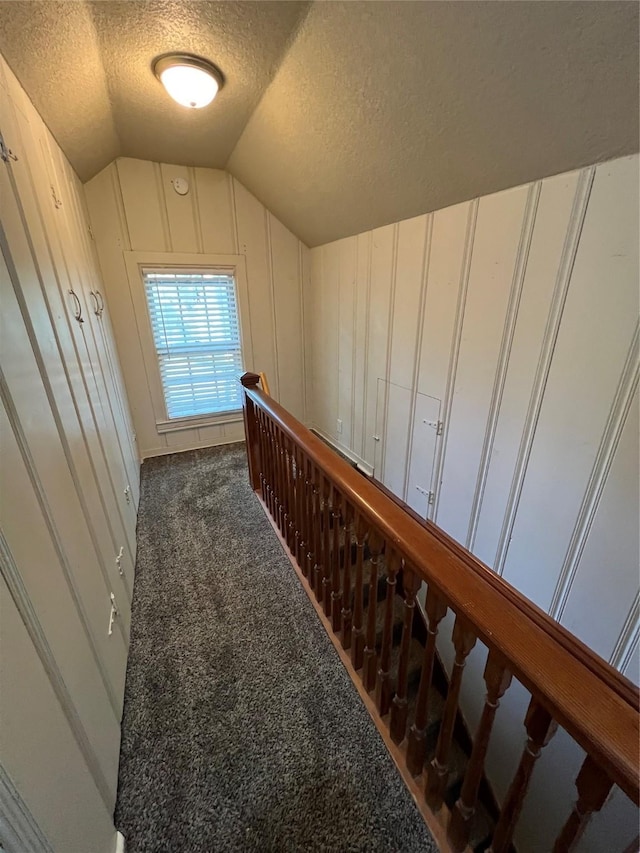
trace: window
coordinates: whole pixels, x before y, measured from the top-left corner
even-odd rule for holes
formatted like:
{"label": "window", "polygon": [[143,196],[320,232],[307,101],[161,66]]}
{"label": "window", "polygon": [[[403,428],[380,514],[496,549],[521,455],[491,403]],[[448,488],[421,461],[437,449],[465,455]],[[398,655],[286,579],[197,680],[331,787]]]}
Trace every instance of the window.
{"label": "window", "polygon": [[242,406],[238,376],[242,369],[241,340],[235,282],[233,275],[211,271],[177,271],[143,269],[143,276],[148,308],[167,414],[170,420],[239,410]]}

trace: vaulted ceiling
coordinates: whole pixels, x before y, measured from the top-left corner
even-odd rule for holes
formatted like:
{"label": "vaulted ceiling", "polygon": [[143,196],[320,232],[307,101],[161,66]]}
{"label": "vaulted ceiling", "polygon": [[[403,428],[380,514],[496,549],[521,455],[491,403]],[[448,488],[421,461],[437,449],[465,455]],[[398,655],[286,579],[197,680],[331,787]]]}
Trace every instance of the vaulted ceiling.
{"label": "vaulted ceiling", "polygon": [[[227,168],[310,246],[521,183],[638,150],[638,4],[634,2],[488,2],[395,2],[265,2],[210,2],[75,0],[28,2],[0,2],[0,49],[82,179],[88,179],[119,155],[165,162]],[[173,50],[206,56],[223,70],[226,84],[210,107],[190,112],[171,101],[150,71],[153,57]]]}

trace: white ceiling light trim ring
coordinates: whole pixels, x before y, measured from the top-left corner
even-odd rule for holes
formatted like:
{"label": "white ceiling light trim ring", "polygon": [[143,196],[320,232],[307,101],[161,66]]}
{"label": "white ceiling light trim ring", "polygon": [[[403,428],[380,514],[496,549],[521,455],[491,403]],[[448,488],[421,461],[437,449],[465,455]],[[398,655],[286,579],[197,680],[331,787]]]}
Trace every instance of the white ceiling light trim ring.
{"label": "white ceiling light trim ring", "polygon": [[188,108],[195,109],[203,108],[212,102],[224,82],[221,72],[209,61],[197,56],[176,53],[166,54],[155,59],[152,65],[154,73],[163,85],[169,95],[178,103]]}

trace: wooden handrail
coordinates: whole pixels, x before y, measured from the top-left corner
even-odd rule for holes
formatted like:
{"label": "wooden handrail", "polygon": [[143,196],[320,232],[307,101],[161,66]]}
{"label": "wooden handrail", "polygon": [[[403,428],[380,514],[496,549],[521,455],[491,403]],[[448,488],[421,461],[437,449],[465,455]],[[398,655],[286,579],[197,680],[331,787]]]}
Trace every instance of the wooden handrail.
{"label": "wooden handrail", "polygon": [[363,474],[379,489],[462,560],[500,595],[504,597],[520,610],[524,615],[536,623],[562,646],[574,657],[578,659],[625,701],[640,710],[640,694],[637,687],[627,678],[613,667],[575,636],[477,558],[442,529],[432,522],[423,518],[379,481],[367,475]]}
{"label": "wooden handrail", "polygon": [[250,476],[254,489],[260,489],[260,445],[254,407],[264,412],[279,431],[319,469],[331,487],[347,501],[439,596],[466,622],[489,650],[506,660],[510,670],[532,695],[533,709],[541,708],[560,724],[608,775],[635,803],[639,803],[638,764],[639,723],[636,692],[630,683],[524,598],[517,591],[440,531],[417,520],[371,481],[363,477],[275,401],[258,388],[259,375],[246,373],[242,378],[245,394],[245,418]]}

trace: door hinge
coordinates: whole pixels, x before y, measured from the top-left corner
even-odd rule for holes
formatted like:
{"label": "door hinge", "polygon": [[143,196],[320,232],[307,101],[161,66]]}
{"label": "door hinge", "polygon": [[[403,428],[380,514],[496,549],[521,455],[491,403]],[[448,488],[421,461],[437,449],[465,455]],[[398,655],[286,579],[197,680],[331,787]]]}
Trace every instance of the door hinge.
{"label": "door hinge", "polygon": [[442,435],[443,429],[443,421],[439,420],[430,420],[424,419],[423,422],[426,425],[436,430],[436,435],[438,436]]}
{"label": "door hinge", "polygon": [[9,162],[10,160],[17,161],[18,157],[6,144],[2,135],[0,133],[0,158],[5,162]]}
{"label": "door hinge", "polygon": [[433,505],[435,499],[435,495],[434,491],[428,490],[420,486],[416,486],[416,490],[420,492],[424,496],[426,497],[429,505]]}
{"label": "door hinge", "polygon": [[111,636],[113,633],[113,629],[114,623],[119,614],[119,612],[116,601],[115,596],[112,591],[110,594],[110,600],[111,604],[109,620],[108,631],[108,636]]}

